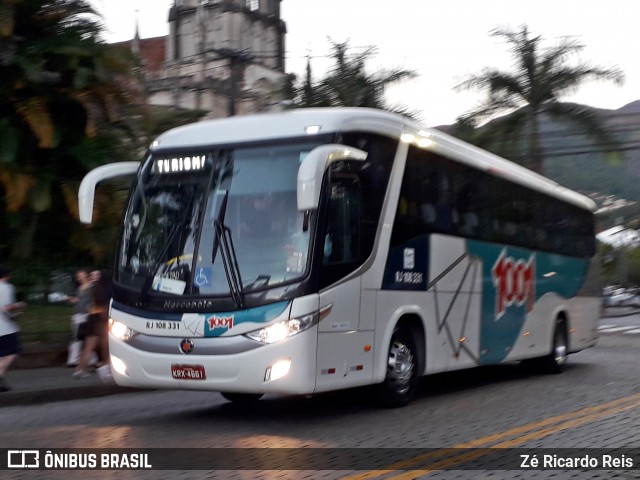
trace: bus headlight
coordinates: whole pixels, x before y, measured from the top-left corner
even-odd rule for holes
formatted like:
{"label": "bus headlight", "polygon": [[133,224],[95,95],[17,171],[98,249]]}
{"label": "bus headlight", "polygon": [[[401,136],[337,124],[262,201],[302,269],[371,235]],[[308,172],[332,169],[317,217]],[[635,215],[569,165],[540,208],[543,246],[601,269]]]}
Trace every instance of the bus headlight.
{"label": "bus headlight", "polygon": [[110,324],[110,330],[113,335],[118,339],[123,341],[127,341],[134,335],[134,331],[126,325],[118,321],[111,319]]}
{"label": "bus headlight", "polygon": [[267,326],[261,329],[245,334],[247,337],[265,344],[271,344],[295,335],[310,328],[314,325],[318,323],[319,317],[318,311],[314,313],[300,317],[287,320]]}

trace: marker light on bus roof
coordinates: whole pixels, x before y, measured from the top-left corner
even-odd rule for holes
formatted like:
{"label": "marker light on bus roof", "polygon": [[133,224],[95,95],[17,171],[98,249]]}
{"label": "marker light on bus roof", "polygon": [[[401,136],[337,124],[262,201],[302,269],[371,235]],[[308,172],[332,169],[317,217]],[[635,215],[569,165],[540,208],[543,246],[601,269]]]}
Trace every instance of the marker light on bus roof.
{"label": "marker light on bus roof", "polygon": [[430,138],[431,134],[424,130],[420,130],[417,134],[406,132],[401,135],[400,140],[405,143],[412,143],[416,145],[421,148],[426,148],[433,144],[433,142]]}
{"label": "marker light on bus roof", "polygon": [[319,133],[322,127],[320,126],[322,125],[309,125],[305,127],[305,132],[308,134],[315,134]]}
{"label": "marker light on bus roof", "polygon": [[418,137],[417,144],[417,145],[422,148],[426,148],[430,146],[433,142],[430,138],[424,137]]}

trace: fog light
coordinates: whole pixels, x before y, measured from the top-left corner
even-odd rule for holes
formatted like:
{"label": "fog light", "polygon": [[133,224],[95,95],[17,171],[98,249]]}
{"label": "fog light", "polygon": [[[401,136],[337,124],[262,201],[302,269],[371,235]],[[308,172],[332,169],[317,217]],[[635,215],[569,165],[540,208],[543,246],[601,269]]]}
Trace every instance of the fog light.
{"label": "fog light", "polygon": [[277,362],[273,365],[267,368],[265,374],[265,381],[271,381],[276,380],[283,377],[288,374],[291,364],[291,359],[285,359]]}
{"label": "fog light", "polygon": [[113,355],[110,355],[110,361],[112,369],[122,376],[128,376],[126,365],[122,360],[117,357]]}

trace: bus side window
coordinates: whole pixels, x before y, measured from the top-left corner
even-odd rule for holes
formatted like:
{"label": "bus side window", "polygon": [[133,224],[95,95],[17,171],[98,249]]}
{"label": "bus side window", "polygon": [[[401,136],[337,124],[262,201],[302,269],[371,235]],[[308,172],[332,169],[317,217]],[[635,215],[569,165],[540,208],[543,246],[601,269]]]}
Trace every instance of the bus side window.
{"label": "bus side window", "polygon": [[326,229],[324,233],[322,283],[325,286],[335,282],[359,266],[362,261],[361,248],[361,236],[362,210],[360,181],[356,175],[342,176],[342,175],[332,181],[330,197],[327,207]]}
{"label": "bus side window", "polygon": [[357,179],[349,179],[352,181],[342,181],[332,184],[328,213],[324,252],[324,264],[342,264],[357,261],[360,257],[359,253],[360,197],[360,191]]}

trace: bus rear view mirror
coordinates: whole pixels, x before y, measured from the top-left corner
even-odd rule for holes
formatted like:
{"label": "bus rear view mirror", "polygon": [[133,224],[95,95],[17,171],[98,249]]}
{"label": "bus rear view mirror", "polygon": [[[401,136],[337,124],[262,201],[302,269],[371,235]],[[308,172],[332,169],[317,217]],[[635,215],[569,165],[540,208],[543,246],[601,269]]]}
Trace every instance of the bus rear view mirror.
{"label": "bus rear view mirror", "polygon": [[304,159],[299,167],[297,179],[297,207],[299,211],[313,210],[318,208],[322,181],[325,172],[331,163],[338,161],[350,160],[355,161],[364,161],[367,157],[367,153],[361,150],[338,144],[331,144],[317,147],[310,152]]}
{"label": "bus rear view mirror", "polygon": [[97,184],[104,180],[120,176],[135,174],[139,170],[140,162],[119,162],[98,167],[90,171],[83,179],[80,185],[78,193],[79,209],[79,218],[82,223],[90,224],[92,220],[95,190]]}

